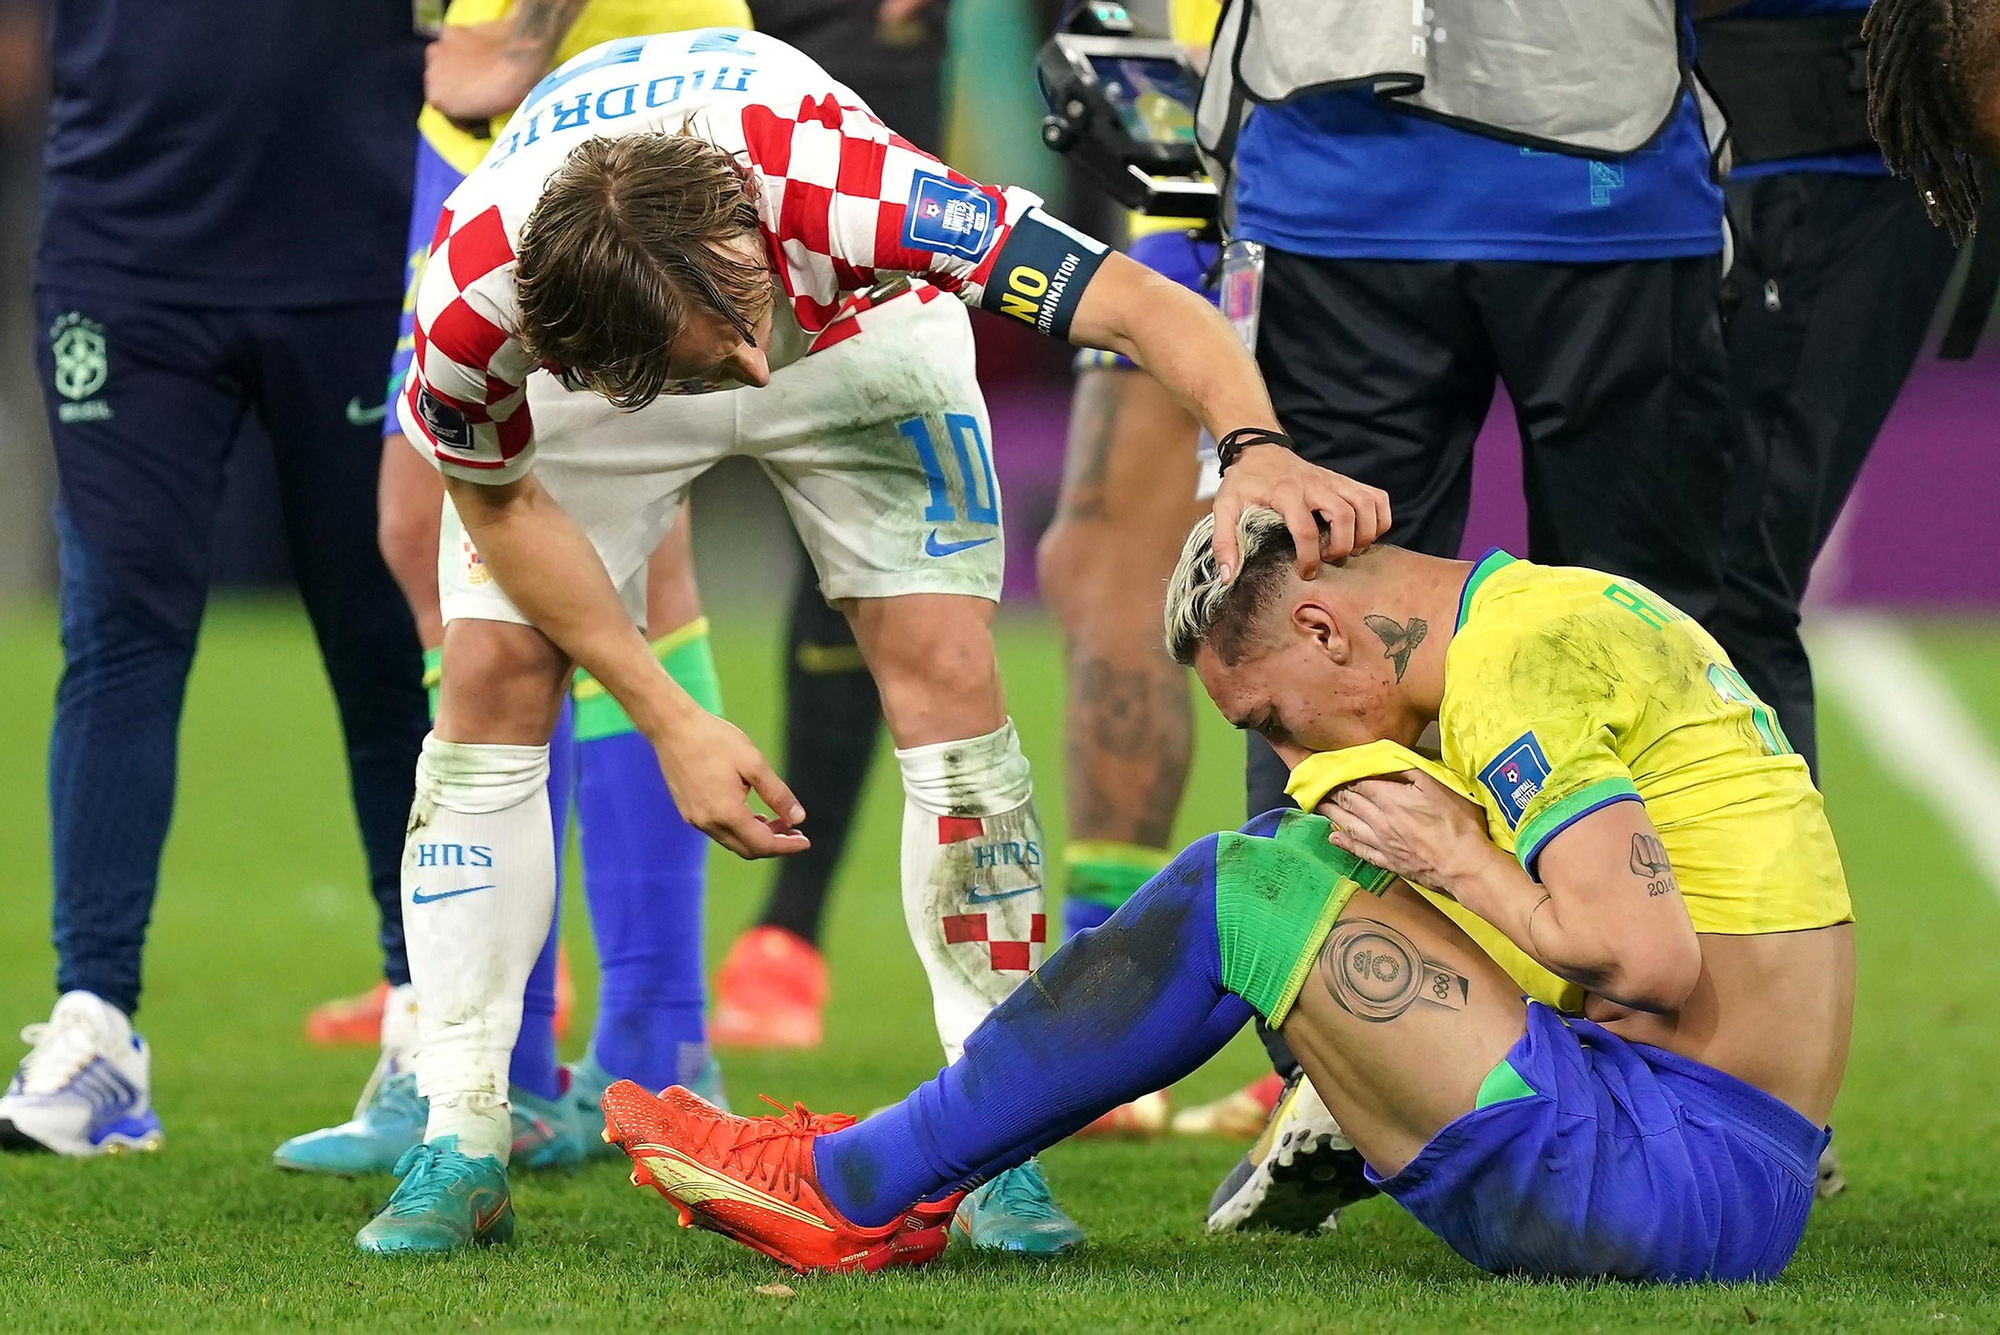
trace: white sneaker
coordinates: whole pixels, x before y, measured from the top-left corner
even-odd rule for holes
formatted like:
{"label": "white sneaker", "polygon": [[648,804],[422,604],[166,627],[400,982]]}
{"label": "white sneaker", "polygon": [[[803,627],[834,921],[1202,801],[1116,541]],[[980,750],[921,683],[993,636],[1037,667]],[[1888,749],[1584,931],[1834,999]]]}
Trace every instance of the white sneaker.
{"label": "white sneaker", "polygon": [[1255,1144],[1218,1186],[1210,1203],[1206,1228],[1211,1234],[1258,1227],[1305,1233],[1336,1228],[1339,1211],[1378,1192],[1364,1177],[1364,1162],[1302,1071],[1294,1071]]}
{"label": "white sneaker", "polygon": [[150,1050],[123,1013],[90,992],[72,991],[60,997],[47,1023],[27,1026],[21,1036],[31,1047],[0,1100],[0,1149],[54,1152],[77,1157],[159,1148],[163,1129],[149,1101]]}

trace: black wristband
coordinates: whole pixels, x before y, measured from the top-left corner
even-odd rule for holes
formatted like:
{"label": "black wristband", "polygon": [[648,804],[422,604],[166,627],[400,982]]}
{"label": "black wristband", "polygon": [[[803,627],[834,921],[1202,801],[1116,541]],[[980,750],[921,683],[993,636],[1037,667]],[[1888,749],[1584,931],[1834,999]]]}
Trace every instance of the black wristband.
{"label": "black wristband", "polygon": [[1263,428],[1248,427],[1231,430],[1218,442],[1217,449],[1219,472],[1226,473],[1246,449],[1258,445],[1277,445],[1293,451],[1296,447],[1290,437],[1282,432]]}

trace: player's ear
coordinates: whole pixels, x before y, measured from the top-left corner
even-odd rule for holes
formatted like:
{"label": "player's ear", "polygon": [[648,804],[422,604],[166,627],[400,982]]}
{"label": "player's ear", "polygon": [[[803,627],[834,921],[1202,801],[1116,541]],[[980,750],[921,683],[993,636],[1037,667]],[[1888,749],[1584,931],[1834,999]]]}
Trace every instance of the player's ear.
{"label": "player's ear", "polygon": [[1311,638],[1332,663],[1345,666],[1349,660],[1349,641],[1338,619],[1330,608],[1315,599],[1308,598],[1300,601],[1293,609],[1292,622],[1295,629]]}

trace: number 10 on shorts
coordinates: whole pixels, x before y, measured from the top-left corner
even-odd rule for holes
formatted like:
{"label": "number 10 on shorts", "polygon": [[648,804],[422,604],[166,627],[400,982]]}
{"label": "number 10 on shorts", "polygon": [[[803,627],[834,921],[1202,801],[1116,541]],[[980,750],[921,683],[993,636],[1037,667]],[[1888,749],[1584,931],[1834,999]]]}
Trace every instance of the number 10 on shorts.
{"label": "number 10 on shorts", "polygon": [[938,451],[929,420],[917,417],[899,424],[898,431],[912,442],[924,469],[930,497],[922,518],[928,523],[943,524],[964,520],[975,524],[998,525],[999,515],[997,485],[989,450],[976,418],[965,413],[945,413],[943,419],[951,444],[964,501],[963,516],[953,502],[943,459]]}

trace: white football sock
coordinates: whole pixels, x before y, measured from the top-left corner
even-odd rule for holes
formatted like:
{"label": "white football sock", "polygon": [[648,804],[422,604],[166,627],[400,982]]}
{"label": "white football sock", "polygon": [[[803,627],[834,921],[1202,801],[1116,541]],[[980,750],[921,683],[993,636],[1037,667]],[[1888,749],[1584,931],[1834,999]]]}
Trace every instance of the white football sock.
{"label": "white football sock", "polygon": [[407,983],[389,988],[385,998],[380,1037],[383,1060],[398,1071],[408,1068],[419,1045],[415,984]]}
{"label": "white football sock", "polygon": [[509,1060],[521,1024],[523,988],[549,931],[555,902],[555,871],[547,787],[549,747],[446,743],[432,735],[424,741],[402,867],[405,934],[417,1004],[419,1091],[430,1100],[428,1141],[457,1134],[461,1153],[507,1160],[512,1141],[507,1098]]}
{"label": "white football sock", "polygon": [[896,751],[906,793],[901,862],[903,900],[907,925],[929,979],[936,1022],[948,1062],[956,1061],[971,1030],[1040,963],[1047,935],[1043,878],[1043,839],[1028,766],[1011,721],[987,736]]}
{"label": "white football sock", "polygon": [[358,1119],[362,1117],[384,1081],[413,1069],[416,1050],[419,1046],[414,985],[407,983],[390,987],[385,995],[382,1020],[379,1029],[381,1047],[377,1062],[357,1101],[354,1116]]}

